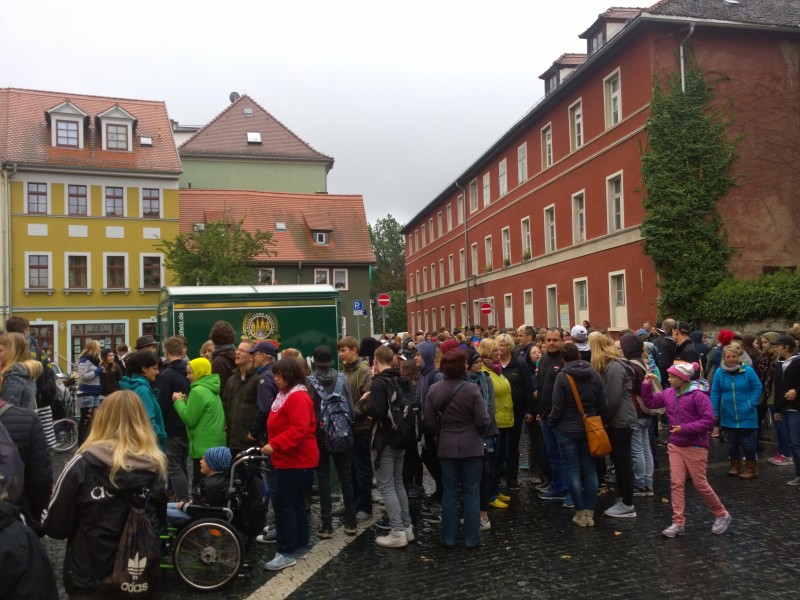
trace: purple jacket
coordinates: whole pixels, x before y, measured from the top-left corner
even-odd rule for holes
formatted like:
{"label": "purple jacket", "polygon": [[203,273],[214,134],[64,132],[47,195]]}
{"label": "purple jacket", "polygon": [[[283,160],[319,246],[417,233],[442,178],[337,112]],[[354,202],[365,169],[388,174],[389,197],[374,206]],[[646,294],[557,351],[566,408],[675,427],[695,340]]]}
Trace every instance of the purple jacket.
{"label": "purple jacket", "polygon": [[709,433],[715,424],[715,418],[709,395],[696,389],[689,390],[678,397],[676,389],[670,387],[661,392],[654,395],[652,391],[652,384],[646,380],[642,385],[642,401],[648,408],[655,409],[665,407],[670,426],[681,425],[681,433],[670,433],[668,441],[674,445],[683,447],[696,446],[709,448]]}

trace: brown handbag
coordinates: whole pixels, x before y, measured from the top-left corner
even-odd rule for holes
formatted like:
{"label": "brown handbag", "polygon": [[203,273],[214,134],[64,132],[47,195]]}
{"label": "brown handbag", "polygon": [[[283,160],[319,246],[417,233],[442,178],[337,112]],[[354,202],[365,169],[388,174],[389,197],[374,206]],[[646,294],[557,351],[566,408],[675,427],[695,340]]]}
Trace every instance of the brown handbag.
{"label": "brown handbag", "polygon": [[598,458],[607,456],[611,451],[611,445],[604,425],[600,416],[594,416],[590,417],[586,415],[574,380],[570,375],[565,373],[571,387],[577,406],[578,410],[582,415],[586,433],[590,456]]}

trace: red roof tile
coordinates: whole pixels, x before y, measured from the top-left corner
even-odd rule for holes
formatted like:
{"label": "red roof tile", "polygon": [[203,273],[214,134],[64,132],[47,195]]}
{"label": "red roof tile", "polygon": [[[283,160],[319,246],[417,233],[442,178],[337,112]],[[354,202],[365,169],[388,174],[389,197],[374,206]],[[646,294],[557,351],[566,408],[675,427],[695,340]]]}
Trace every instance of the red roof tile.
{"label": "red roof tile", "polygon": [[[261,230],[272,233],[275,244],[271,249],[277,255],[258,259],[270,263],[295,263],[299,261],[323,264],[375,264],[375,258],[372,250],[368,224],[362,195],[298,194],[252,191],[196,189],[181,189],[179,193],[179,228],[182,233],[190,231],[195,223],[219,220],[223,210],[234,220],[245,218],[244,228],[249,231]],[[315,245],[312,240],[310,224],[316,225],[330,225],[330,242],[327,246]],[[277,230],[276,222],[286,223],[286,230]]]}
{"label": "red roof tile", "polygon": [[[309,160],[330,163],[331,167],[334,159],[318,152],[295,134],[247,95],[244,95],[224,110],[216,117],[180,146],[179,153],[183,156],[231,156],[270,159]],[[261,143],[248,143],[247,132],[260,133]]]}
{"label": "red roof tile", "polygon": [[[0,160],[24,165],[28,165],[137,172],[155,172],[177,175],[181,173],[181,165],[174,142],[165,103],[161,101],[126,99],[0,87]],[[46,118],[46,112],[67,101],[89,115],[82,149],[59,148],[51,146],[51,130]],[[97,121],[95,116],[117,105],[132,115],[136,120],[132,143],[133,152],[104,151]],[[153,138],[153,147],[139,147],[139,135]]]}

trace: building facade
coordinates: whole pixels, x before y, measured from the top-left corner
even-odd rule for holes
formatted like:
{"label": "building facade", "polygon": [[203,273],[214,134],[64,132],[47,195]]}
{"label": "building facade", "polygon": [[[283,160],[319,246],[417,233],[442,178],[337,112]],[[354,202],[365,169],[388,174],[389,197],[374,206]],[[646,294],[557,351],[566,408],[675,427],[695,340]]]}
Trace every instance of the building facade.
{"label": "building facade", "polygon": [[171,283],[164,269],[162,253],[157,247],[161,239],[174,237],[178,230],[178,181],[181,169],[164,102],[158,102],[17,89],[0,89],[0,207],[2,214],[2,284],[0,288],[3,321],[13,314],[30,320],[32,333],[62,368],[68,368],[90,338],[99,340],[104,348],[134,341],[139,335],[156,332],[155,314],[161,286]]}
{"label": "building facade", "polygon": [[[642,205],[641,154],[647,143],[645,131],[655,77],[663,83],[671,73],[680,73],[680,55],[690,53],[716,87],[716,101],[736,115],[729,135],[742,137],[734,170],[738,184],[718,203],[723,222],[736,251],[729,265],[734,274],[746,278],[781,267],[796,268],[797,190],[800,183],[800,92],[800,1],[784,2],[779,12],[768,0],[730,3],[714,0],[662,0],[648,9],[609,9],[579,37],[586,39],[587,54],[564,54],[543,74],[546,96],[405,226],[409,326],[412,331],[479,323],[508,327],[529,324],[567,327],[586,320],[596,327],[617,331],[656,318],[658,293],[653,263],[643,252],[640,225],[645,212]],[[480,312],[485,303],[492,307],[489,315]]]}

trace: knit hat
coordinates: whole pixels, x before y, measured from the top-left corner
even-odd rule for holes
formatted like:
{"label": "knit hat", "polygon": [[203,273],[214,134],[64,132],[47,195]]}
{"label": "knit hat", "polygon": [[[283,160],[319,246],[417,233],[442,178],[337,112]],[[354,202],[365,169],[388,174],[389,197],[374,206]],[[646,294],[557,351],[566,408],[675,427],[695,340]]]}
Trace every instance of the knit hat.
{"label": "knit hat", "polygon": [[477,362],[481,361],[481,357],[479,353],[473,347],[469,346],[466,350],[468,357],[468,365],[471,366]]}
{"label": "knit hat", "polygon": [[231,453],[228,447],[222,446],[218,446],[207,449],[204,454],[204,458],[208,466],[212,471],[219,472],[223,472],[230,468],[232,457]]}
{"label": "knit hat", "polygon": [[194,378],[194,382],[210,374],[212,370],[211,364],[207,358],[203,357],[199,357],[190,361],[190,365]]}
{"label": "knit hat", "polygon": [[667,373],[674,375],[685,382],[689,382],[696,371],[699,369],[700,365],[696,362],[691,363],[683,362],[677,362],[667,369]]}
{"label": "knit hat", "polygon": [[760,337],[765,339],[772,345],[774,345],[780,337],[778,333],[770,331],[763,333]]}
{"label": "knit hat", "polygon": [[723,347],[728,345],[733,340],[734,336],[734,332],[726,329],[722,329],[719,333],[717,339],[718,343]]}
{"label": "knit hat", "polygon": [[644,344],[642,340],[637,335],[630,333],[623,336],[620,340],[620,345],[624,357],[629,358],[641,358]]}
{"label": "knit hat", "polygon": [[451,339],[446,340],[440,344],[440,349],[443,356],[445,354],[451,350],[459,348],[460,342],[456,339]]}

